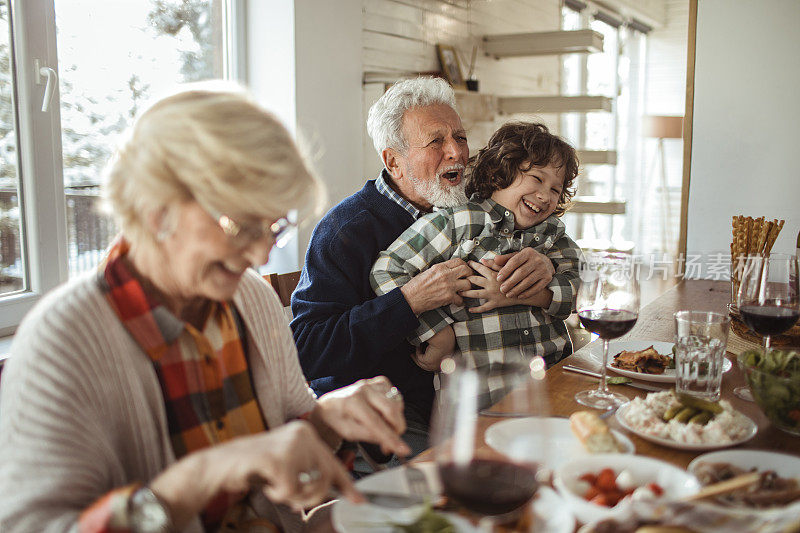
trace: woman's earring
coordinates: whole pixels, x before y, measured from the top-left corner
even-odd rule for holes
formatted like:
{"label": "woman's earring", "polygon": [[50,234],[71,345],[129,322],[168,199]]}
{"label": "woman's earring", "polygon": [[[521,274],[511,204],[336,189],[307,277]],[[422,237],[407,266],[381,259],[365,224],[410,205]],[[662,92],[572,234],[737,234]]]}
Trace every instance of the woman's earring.
{"label": "woman's earring", "polygon": [[165,228],[161,228],[156,235],[156,237],[157,241],[162,242],[166,240],[169,236],[171,232],[169,231]]}

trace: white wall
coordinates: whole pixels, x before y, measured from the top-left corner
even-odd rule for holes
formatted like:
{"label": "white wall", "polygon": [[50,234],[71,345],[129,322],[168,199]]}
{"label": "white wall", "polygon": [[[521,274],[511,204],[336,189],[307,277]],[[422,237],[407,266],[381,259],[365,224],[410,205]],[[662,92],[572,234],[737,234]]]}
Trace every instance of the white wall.
{"label": "white wall", "polygon": [[[298,129],[315,150],[315,168],[328,188],[328,207],[334,205],[360,188],[364,182],[362,171],[362,67],[361,58],[362,4],[360,0],[295,0],[296,79],[297,121]],[[314,219],[300,228],[300,261],[302,265],[310,234],[318,219]]]}
{"label": "white wall", "polygon": [[772,251],[794,253],[795,239],[800,228],[800,172],[798,165],[798,126],[800,122],[800,70],[796,53],[800,48],[800,3],[795,0],[702,0],[698,3],[691,173],[689,193],[687,252],[729,252],[731,237],[731,216],[736,215],[785,219],[786,223]]}
{"label": "white wall", "polygon": [[[280,118],[310,153],[316,170],[328,190],[328,201],[325,210],[360,188],[364,181],[362,170],[362,67],[361,58],[362,0],[284,0],[276,1],[250,0],[247,4],[247,29],[248,37],[247,82],[257,99]],[[273,250],[268,270],[280,272],[294,271],[301,267],[311,232],[319,218],[314,218],[301,225],[296,239],[283,250]]]}

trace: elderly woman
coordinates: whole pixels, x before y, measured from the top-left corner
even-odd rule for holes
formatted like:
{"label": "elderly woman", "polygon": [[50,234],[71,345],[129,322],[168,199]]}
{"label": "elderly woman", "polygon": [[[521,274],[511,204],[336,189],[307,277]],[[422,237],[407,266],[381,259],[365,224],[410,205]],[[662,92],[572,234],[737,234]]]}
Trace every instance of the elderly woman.
{"label": "elderly woman", "polygon": [[406,454],[410,451],[398,436],[405,430],[402,400],[384,377],[362,382],[315,399],[300,370],[292,336],[275,293],[251,267],[265,263],[272,247],[289,225],[285,217],[289,209],[303,210],[320,202],[320,185],[309,171],[284,127],[240,91],[201,86],[185,90],[155,103],[140,118],[110,166],[106,194],[122,230],[101,268],[52,292],[26,317],[15,337],[3,379],[0,420],[0,529],[5,532],[58,531],[210,531],[225,525],[230,518],[266,520],[273,529],[294,530],[304,527],[301,510],[321,501],[334,488],[356,502],[361,498],[334,452],[343,439],[375,441],[387,452]]}

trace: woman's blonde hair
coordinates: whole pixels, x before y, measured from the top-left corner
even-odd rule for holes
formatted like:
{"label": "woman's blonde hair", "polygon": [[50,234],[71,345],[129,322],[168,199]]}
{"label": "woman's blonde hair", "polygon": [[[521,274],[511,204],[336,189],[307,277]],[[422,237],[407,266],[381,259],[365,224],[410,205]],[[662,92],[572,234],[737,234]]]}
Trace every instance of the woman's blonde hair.
{"label": "woman's blonde hair", "polygon": [[183,201],[196,200],[201,206],[232,216],[251,216],[273,220],[293,209],[298,210],[298,220],[320,211],[325,199],[324,189],[284,126],[270,113],[254,102],[247,92],[235,84],[215,82],[187,85],[178,92],[157,101],[140,115],[107,167],[104,194],[107,206],[119,223],[124,234],[132,243],[153,237],[146,218],[154,213],[170,215],[171,208]]}

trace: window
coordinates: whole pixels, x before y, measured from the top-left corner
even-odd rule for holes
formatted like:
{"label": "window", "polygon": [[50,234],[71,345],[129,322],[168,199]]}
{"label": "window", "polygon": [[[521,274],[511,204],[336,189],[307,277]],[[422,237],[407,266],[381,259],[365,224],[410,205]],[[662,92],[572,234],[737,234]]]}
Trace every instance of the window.
{"label": "window", "polygon": [[[27,0],[13,4],[0,0],[0,195],[0,335],[11,333],[23,315],[43,293],[70,277],[95,267],[116,230],[112,222],[97,212],[99,177],[120,136],[145,101],[179,82],[238,76],[230,30],[239,0]],[[37,68],[51,68],[59,77],[48,111],[41,111],[47,76],[38,75]]]}
{"label": "window", "polygon": [[588,9],[579,12],[565,6],[562,10],[562,29],[573,30],[589,28],[602,34],[604,39],[603,52],[585,55],[565,55],[562,59],[562,93],[570,95],[582,94],[606,96],[612,99],[612,112],[575,113],[562,115],[561,126],[563,135],[580,150],[616,151],[616,164],[598,164],[584,165],[578,184],[579,194],[627,201],[625,215],[588,214],[584,215],[566,214],[565,220],[569,226],[577,228],[576,237],[595,242],[599,240],[619,244],[625,241],[634,241],[640,249],[636,226],[640,217],[637,201],[641,171],[641,122],[643,97],[646,36],[611,16],[600,12],[593,13]]}
{"label": "window", "polygon": [[[144,103],[178,83],[225,77],[223,58],[222,6],[219,0],[170,1],[166,0],[132,0],[109,2],[101,0],[55,0],[55,13],[58,38],[58,61],[60,73],[62,159],[67,218],[69,275],[73,276],[96,266],[116,231],[112,221],[100,215],[97,209],[100,175],[116,146],[120,135],[128,126]],[[89,34],[84,30],[90,27],[94,29]]]}
{"label": "window", "polygon": [[22,244],[22,212],[19,175],[17,128],[17,116],[14,74],[11,49],[11,22],[9,9],[6,2],[0,2],[0,297],[23,291],[27,288],[26,264]]}

